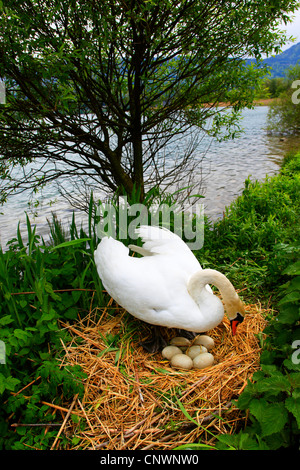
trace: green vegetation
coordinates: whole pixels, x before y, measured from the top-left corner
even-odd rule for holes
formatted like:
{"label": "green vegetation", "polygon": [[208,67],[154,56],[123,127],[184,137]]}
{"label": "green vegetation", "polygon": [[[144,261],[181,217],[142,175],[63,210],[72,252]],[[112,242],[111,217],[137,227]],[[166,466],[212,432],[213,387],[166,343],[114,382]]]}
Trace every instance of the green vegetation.
{"label": "green vegetation", "polygon": [[[261,368],[238,399],[238,406],[243,412],[250,411],[247,427],[236,434],[218,436],[215,446],[219,448],[259,449],[299,446],[299,408],[300,368],[297,350],[300,344],[299,311],[299,228],[299,196],[300,154],[286,158],[280,174],[260,183],[247,180],[243,193],[227,210],[224,218],[215,224],[207,223],[205,229],[205,245],[197,254],[202,266],[216,268],[228,275],[246,301],[259,301],[274,308],[262,342]],[[52,244],[47,246],[38,236],[27,218],[28,242],[24,242],[18,229],[16,239],[10,242],[7,252],[0,251],[0,339],[6,344],[6,364],[0,364],[0,391],[2,403],[0,410],[0,448],[13,449],[39,448],[48,449],[58,432],[53,428],[45,434],[42,427],[12,427],[11,423],[50,423],[57,420],[47,402],[59,405],[71,399],[75,393],[83,394],[82,373],[78,368],[60,367],[58,359],[63,356],[61,342],[68,343],[68,335],[60,326],[59,320],[73,322],[84,317],[92,305],[105,305],[106,299],[102,297],[102,288],[96,272],[92,255],[96,244],[92,198],[90,204],[88,233],[77,229],[74,218],[67,235],[54,217],[51,225]],[[61,436],[61,448],[67,445],[67,437]],[[203,444],[191,443],[193,448]]]}
{"label": "green vegetation", "polygon": [[281,95],[280,94],[287,90],[291,85],[290,79],[289,81],[286,77],[280,77],[278,78],[270,78],[264,79],[261,83],[260,89],[258,90],[256,94],[255,99],[270,99],[277,98]]}
{"label": "green vegetation", "polygon": [[299,89],[300,79],[300,63],[287,71],[286,78],[277,88],[276,92],[277,100],[271,103],[268,114],[268,129],[270,133],[291,134],[300,134],[300,108],[299,104],[300,100],[300,93]]}
{"label": "green vegetation", "polygon": [[[0,409],[0,448],[13,449],[39,448],[46,449],[51,445],[57,432],[52,430],[45,435],[41,427],[11,427],[11,423],[51,423],[55,419],[43,401],[58,404],[69,399],[76,393],[83,394],[82,373],[77,367],[60,369],[57,359],[62,348],[62,342],[68,342],[68,336],[64,330],[59,328],[59,319],[66,321],[75,321],[79,315],[86,316],[93,298],[95,305],[103,303],[101,285],[93,265],[93,255],[95,239],[90,212],[89,235],[76,229],[74,218],[70,228],[70,241],[66,242],[60,225],[54,217],[50,225],[52,238],[56,246],[47,246],[36,234],[27,216],[27,230],[28,242],[24,243],[18,227],[16,239],[12,240],[7,251],[0,251],[0,340],[4,342],[6,347],[6,364],[0,364],[0,394],[2,403]],[[25,387],[24,392],[13,394]],[[94,294],[92,298],[90,288]]]}
{"label": "green vegetation", "polygon": [[[299,312],[300,286],[300,261],[289,264],[282,274],[288,277],[288,281],[279,288],[279,313],[270,319],[268,325],[264,331],[266,338],[263,343],[263,350],[261,356],[261,369],[253,375],[253,379],[238,399],[238,407],[242,410],[249,410],[251,424],[242,432],[224,442],[233,444],[238,448],[278,449],[284,447],[299,449],[300,439],[300,339]],[[299,258],[299,247],[287,245],[281,249],[286,253],[288,258],[292,255]]]}
{"label": "green vegetation", "polygon": [[287,93],[291,92],[292,85],[293,81],[299,79],[300,73],[299,74],[300,65],[297,64],[294,66],[286,69],[284,77],[266,78],[261,81],[260,87],[255,95],[255,99],[284,98]]}

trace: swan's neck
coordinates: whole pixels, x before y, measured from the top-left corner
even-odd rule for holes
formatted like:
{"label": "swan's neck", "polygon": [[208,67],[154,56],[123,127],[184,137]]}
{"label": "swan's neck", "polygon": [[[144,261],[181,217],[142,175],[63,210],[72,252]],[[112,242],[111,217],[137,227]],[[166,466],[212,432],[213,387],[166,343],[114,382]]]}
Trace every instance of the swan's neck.
{"label": "swan's neck", "polygon": [[198,304],[205,298],[209,295],[211,296],[205,286],[209,284],[215,285],[219,290],[223,299],[227,312],[230,316],[231,307],[232,303],[239,302],[239,298],[233,286],[226,276],[219,272],[215,270],[211,269],[205,269],[198,271],[194,274],[191,277],[188,284],[188,290],[190,294],[195,300]]}

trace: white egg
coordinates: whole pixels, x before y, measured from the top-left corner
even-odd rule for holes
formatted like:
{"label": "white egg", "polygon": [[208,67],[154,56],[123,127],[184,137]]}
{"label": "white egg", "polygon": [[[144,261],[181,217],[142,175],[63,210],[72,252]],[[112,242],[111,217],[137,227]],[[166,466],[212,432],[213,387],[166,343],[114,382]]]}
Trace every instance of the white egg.
{"label": "white egg", "polygon": [[201,335],[194,340],[194,344],[197,345],[202,345],[208,349],[206,350],[208,350],[212,349],[215,345],[213,338],[207,335]]}
{"label": "white egg", "polygon": [[200,354],[193,359],[193,366],[198,369],[202,369],[208,367],[212,365],[214,361],[214,356],[210,353],[203,353],[201,354]]}
{"label": "white egg", "polygon": [[162,351],[162,356],[167,359],[169,360],[176,354],[182,354],[182,351],[176,346],[172,346],[172,345],[170,346],[166,346]]}
{"label": "white egg", "polygon": [[207,351],[206,347],[199,345],[193,345],[188,349],[187,354],[191,359],[193,359],[198,355],[202,353],[208,352]]}
{"label": "white egg", "polygon": [[171,339],[170,344],[176,346],[184,347],[188,347],[191,343],[190,340],[184,337],[175,337]]}
{"label": "white egg", "polygon": [[190,357],[186,355],[181,353],[182,354],[177,354],[172,357],[171,361],[171,365],[176,368],[184,369],[188,370],[192,368],[193,366],[193,361]]}

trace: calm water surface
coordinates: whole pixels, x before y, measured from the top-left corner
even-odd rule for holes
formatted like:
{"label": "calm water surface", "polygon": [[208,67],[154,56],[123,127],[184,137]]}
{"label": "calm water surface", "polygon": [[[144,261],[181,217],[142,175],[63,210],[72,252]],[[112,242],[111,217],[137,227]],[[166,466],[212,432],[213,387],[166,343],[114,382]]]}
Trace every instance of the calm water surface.
{"label": "calm water surface", "polygon": [[[272,175],[278,172],[285,153],[291,148],[298,148],[300,141],[295,139],[281,140],[278,136],[268,136],[265,129],[268,108],[264,106],[243,111],[242,126],[245,132],[239,137],[234,140],[221,143],[215,141],[204,139],[199,147],[198,154],[202,172],[204,196],[205,214],[210,216],[214,220],[222,216],[225,206],[229,205],[241,192],[246,178],[262,180],[268,175]],[[47,238],[48,231],[47,218],[50,218],[53,211],[67,226],[71,220],[73,209],[66,201],[58,196],[55,186],[50,186],[44,193],[40,206],[33,210],[28,207],[28,200],[29,196],[24,193],[20,195],[12,196],[1,210],[0,221],[0,242],[3,248],[8,240],[15,237],[18,221],[22,232],[26,233],[26,227],[25,210],[29,214],[31,221],[37,225],[37,233]],[[86,215],[77,211],[76,220],[85,223]]]}

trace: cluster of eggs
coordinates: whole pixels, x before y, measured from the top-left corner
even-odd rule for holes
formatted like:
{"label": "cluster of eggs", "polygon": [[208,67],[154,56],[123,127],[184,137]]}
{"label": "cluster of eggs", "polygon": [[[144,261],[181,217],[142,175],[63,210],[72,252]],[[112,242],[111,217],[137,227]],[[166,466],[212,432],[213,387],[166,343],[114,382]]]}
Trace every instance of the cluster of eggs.
{"label": "cluster of eggs", "polygon": [[214,356],[209,352],[214,346],[214,339],[206,335],[197,336],[193,342],[183,337],[176,337],[171,340],[170,345],[165,347],[162,351],[162,356],[170,361],[172,367],[189,370],[193,368],[202,369],[211,366],[214,361]]}

